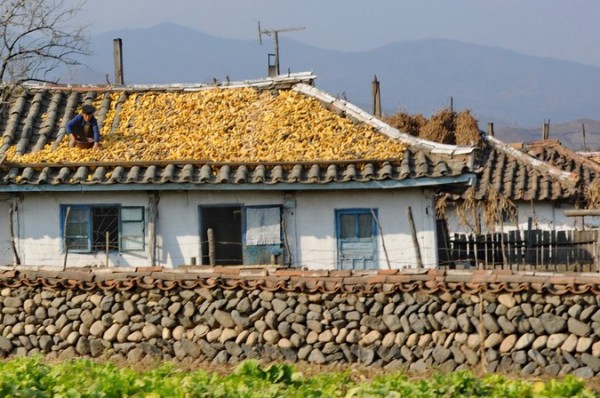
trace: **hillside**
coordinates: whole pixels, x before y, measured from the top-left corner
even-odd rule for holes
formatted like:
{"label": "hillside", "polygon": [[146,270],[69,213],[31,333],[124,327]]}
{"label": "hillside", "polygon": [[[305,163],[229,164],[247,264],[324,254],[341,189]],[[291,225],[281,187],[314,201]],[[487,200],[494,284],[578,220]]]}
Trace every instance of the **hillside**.
{"label": "hillside", "polygon": [[[565,146],[575,150],[581,150],[596,151],[600,150],[600,121],[587,119],[578,119],[570,122],[558,124],[550,124],[549,139],[558,139]],[[524,142],[538,140],[542,139],[542,122],[538,128],[524,129],[509,127],[503,127],[494,130],[496,137],[506,142]],[[585,126],[586,144],[586,148],[584,148],[583,133],[582,125]],[[480,125],[480,129],[485,129],[485,125]]]}

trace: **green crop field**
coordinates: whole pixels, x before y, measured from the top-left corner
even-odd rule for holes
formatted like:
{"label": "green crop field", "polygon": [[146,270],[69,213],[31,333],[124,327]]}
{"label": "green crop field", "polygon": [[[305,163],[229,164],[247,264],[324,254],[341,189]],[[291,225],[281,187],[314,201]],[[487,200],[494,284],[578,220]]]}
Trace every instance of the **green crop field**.
{"label": "green crop field", "polygon": [[435,374],[425,378],[410,378],[400,373],[382,374],[358,381],[350,375],[350,371],[320,373],[312,376],[304,376],[292,366],[285,364],[275,364],[264,366],[255,361],[246,361],[227,374],[202,370],[184,371],[172,365],[164,364],[146,371],[138,371],[108,363],[101,363],[83,359],[77,359],[55,364],[44,363],[40,358],[23,358],[0,362],[0,397],[209,397],[245,397],[249,398],[288,397],[391,397],[484,397],[493,398],[550,397],[554,398],[575,397],[600,397],[600,395],[585,387],[584,382],[569,376],[560,380],[536,381],[511,380],[499,375],[487,375],[479,377],[467,372],[456,372],[445,374]]}

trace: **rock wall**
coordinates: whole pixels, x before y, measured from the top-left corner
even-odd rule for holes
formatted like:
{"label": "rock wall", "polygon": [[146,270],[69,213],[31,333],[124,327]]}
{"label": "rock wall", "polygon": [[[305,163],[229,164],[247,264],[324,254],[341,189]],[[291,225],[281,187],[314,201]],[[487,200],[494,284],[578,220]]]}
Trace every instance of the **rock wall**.
{"label": "rock wall", "polygon": [[592,377],[600,372],[600,276],[596,274],[563,275],[514,273],[430,271],[419,273],[388,271],[355,273],[339,271],[251,270],[225,268],[176,270],[147,269],[77,270],[62,271],[23,268],[0,270],[0,352],[4,357],[42,354],[51,359],[63,359],[81,356],[137,361],[147,356],[167,360],[234,363],[250,357],[265,360],[305,361],[316,364],[353,363],[417,371],[435,368],[446,370],[471,369],[536,374],[562,375],[572,373],[582,377]]}

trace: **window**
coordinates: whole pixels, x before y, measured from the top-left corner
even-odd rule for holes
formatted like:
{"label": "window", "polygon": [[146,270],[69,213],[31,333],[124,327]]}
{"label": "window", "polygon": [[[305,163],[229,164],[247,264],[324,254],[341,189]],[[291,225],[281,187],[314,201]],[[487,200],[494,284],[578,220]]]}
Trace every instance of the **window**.
{"label": "window", "polygon": [[116,205],[61,205],[61,229],[64,240],[64,247],[70,251],[77,252],[115,251],[144,251],[145,237],[144,207],[127,207]]}
{"label": "window", "polygon": [[[237,204],[233,205],[202,206],[199,208],[200,220],[200,237],[202,244],[202,264],[229,265],[251,265],[270,264],[273,260],[278,261],[283,260],[283,247],[281,205],[271,205],[245,206]],[[212,242],[208,242],[209,230],[211,230]]]}

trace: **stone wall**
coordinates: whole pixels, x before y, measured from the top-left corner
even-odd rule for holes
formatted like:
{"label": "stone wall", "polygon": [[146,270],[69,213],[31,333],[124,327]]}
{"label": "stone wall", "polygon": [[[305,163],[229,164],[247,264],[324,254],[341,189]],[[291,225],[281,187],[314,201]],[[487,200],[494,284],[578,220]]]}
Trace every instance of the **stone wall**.
{"label": "stone wall", "polygon": [[265,360],[305,361],[316,364],[351,363],[417,371],[435,368],[446,370],[469,369],[515,372],[524,375],[540,374],[561,375],[573,373],[581,377],[590,377],[600,373],[600,276],[596,274],[555,275],[551,274],[435,271],[405,273],[392,271],[354,273],[342,271],[309,271],[225,268],[173,270],[149,269],[83,269],[60,271],[49,269],[0,269],[0,353],[5,356],[42,354],[53,360],[84,356],[118,360],[138,361],[147,356],[167,360],[234,363],[250,357]]}

